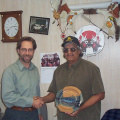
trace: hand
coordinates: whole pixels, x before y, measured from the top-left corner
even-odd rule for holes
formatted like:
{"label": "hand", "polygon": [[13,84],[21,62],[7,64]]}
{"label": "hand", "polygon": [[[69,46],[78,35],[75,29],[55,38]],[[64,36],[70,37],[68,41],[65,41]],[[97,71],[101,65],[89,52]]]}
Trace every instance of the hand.
{"label": "hand", "polygon": [[41,114],[39,114],[39,120],[44,120]]}
{"label": "hand", "polygon": [[43,102],[43,106],[45,104],[42,97],[34,96],[33,99],[36,100],[38,99]]}
{"label": "hand", "polygon": [[34,96],[33,99],[35,100],[40,98],[38,96]]}
{"label": "hand", "polygon": [[44,104],[44,102],[42,98],[36,96],[34,97],[33,98],[33,107],[37,108],[37,109],[43,106]]}
{"label": "hand", "polygon": [[79,112],[79,110],[76,111],[72,113],[65,113],[68,115],[73,116],[71,117],[76,116],[77,116],[77,115]]}

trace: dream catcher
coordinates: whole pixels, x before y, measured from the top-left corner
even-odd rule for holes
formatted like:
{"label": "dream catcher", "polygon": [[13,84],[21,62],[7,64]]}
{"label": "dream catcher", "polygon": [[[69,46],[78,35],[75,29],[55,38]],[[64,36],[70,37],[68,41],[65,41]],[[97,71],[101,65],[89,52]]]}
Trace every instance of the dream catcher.
{"label": "dream catcher", "polygon": [[74,28],[74,20],[77,15],[83,13],[83,12],[82,8],[80,11],[74,11],[70,10],[68,6],[67,5],[64,0],[51,0],[51,3],[53,10],[54,8],[53,12],[53,16],[55,19],[53,22],[54,25],[55,21],[59,22],[58,23],[58,25],[61,31],[61,37],[63,41],[65,37],[65,33],[67,29],[72,29],[75,34],[76,32]]}
{"label": "dream catcher", "polygon": [[[64,29],[60,26],[63,24],[61,24],[64,20],[64,19],[70,11],[71,10],[67,7],[67,3],[66,5],[65,2],[62,0],[51,0],[51,4],[53,9],[54,9],[53,14],[53,16],[55,19],[53,22],[54,25],[56,19],[57,23],[58,21],[58,25],[60,29],[61,33],[61,38],[64,39],[65,38],[65,34],[66,28],[67,25],[65,25]],[[64,9],[64,13],[63,11]]]}

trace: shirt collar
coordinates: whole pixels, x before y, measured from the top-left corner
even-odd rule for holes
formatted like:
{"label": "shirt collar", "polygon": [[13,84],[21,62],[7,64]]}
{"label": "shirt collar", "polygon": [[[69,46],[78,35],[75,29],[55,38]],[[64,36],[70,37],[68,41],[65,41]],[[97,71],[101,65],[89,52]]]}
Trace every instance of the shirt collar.
{"label": "shirt collar", "polygon": [[[20,60],[19,58],[16,63],[17,63],[18,66],[21,71],[24,69],[26,69]],[[28,69],[30,70],[34,68],[35,66],[31,61],[30,66]]]}
{"label": "shirt collar", "polygon": [[[76,68],[81,61],[82,59],[83,58],[79,57],[78,61],[71,66],[71,67]],[[69,69],[68,65],[68,62],[66,62],[66,65]]]}

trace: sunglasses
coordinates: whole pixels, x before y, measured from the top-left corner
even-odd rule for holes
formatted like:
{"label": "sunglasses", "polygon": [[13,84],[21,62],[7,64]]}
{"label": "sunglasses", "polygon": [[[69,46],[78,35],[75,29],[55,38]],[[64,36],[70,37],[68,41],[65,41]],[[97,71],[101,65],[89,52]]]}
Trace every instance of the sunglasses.
{"label": "sunglasses", "polygon": [[64,53],[68,53],[69,49],[71,52],[75,52],[76,50],[76,48],[64,48],[63,51]]}

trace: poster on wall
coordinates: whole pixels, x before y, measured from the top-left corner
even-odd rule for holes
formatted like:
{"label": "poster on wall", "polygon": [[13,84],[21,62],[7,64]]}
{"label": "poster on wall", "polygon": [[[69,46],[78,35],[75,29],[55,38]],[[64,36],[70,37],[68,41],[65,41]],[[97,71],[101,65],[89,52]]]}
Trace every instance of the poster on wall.
{"label": "poster on wall", "polygon": [[41,83],[51,83],[53,76],[53,74],[55,70],[60,64],[60,57],[59,53],[41,53],[40,56],[41,72]]}
{"label": "poster on wall", "polygon": [[103,49],[104,45],[104,35],[102,31],[99,31],[101,30],[97,27],[92,25],[87,25],[89,26],[85,26],[78,30],[76,35],[74,36],[78,38],[81,46],[81,49],[84,55],[90,56],[98,54]]}

